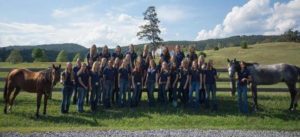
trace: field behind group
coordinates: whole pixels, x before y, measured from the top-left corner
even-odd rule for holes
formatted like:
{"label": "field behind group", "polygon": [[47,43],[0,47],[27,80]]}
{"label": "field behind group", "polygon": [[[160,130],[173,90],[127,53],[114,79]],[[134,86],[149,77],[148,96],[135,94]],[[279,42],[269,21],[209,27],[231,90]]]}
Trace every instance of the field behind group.
{"label": "field behind group", "polygon": [[[123,108],[114,108],[106,110],[101,109],[97,114],[85,113],[79,115],[76,111],[76,106],[71,105],[70,115],[61,115],[59,110],[61,99],[61,93],[57,92],[53,94],[53,99],[49,101],[48,108],[48,117],[43,116],[39,119],[35,119],[34,115],[36,106],[36,98],[34,94],[22,92],[17,96],[15,105],[12,113],[5,115],[0,112],[0,131],[16,131],[27,132],[36,131],[63,130],[108,129],[136,130],[159,129],[189,129],[193,128],[204,129],[256,129],[260,130],[264,129],[287,130],[300,130],[300,118],[299,111],[292,113],[287,111],[290,101],[289,93],[285,92],[277,93],[260,91],[258,94],[258,102],[261,109],[258,113],[252,113],[247,116],[241,115],[238,111],[237,106],[236,97],[231,97],[229,92],[217,93],[219,109],[216,113],[203,108],[197,111],[191,109],[166,107],[158,106],[154,108],[149,108],[146,101],[147,99],[146,93],[143,93],[142,103],[137,109]],[[256,62],[264,64],[281,63],[287,63],[300,66],[300,43],[266,43],[262,44],[249,45],[248,49],[242,49],[239,47],[226,48],[217,50],[210,50],[204,51],[207,55],[207,59],[213,59],[215,63],[216,68],[227,68],[227,58]],[[0,68],[46,68],[51,66],[52,62],[11,64],[0,62]],[[267,86],[259,86],[266,88],[287,88],[283,82],[278,84]],[[229,82],[218,82],[217,86],[223,88],[229,88]],[[227,72],[222,72],[219,78],[228,78]],[[0,72],[0,78],[5,78],[8,72]],[[3,108],[3,99],[1,96],[0,101],[0,108]],[[4,83],[2,79],[0,82],[0,88],[3,88]],[[64,61],[60,63],[55,62],[54,64],[60,64],[65,65]],[[249,101],[252,102],[251,95],[249,92]],[[89,106],[85,106],[85,110],[89,110]],[[59,83],[57,88],[62,87]]]}

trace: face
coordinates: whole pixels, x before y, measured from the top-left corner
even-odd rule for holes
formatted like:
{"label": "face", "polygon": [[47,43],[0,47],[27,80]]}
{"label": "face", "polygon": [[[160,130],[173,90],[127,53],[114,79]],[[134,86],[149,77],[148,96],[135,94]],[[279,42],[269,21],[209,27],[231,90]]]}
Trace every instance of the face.
{"label": "face", "polygon": [[197,68],[197,64],[196,61],[193,61],[192,66],[193,68]]}
{"label": "face", "polygon": [[133,45],[131,45],[130,44],[129,49],[132,53],[134,50],[134,49]]}
{"label": "face", "polygon": [[164,62],[163,61],[162,66],[163,69],[167,69],[167,64],[168,63]]}
{"label": "face", "polygon": [[71,63],[67,63],[67,68],[68,70],[72,70],[72,64]]}
{"label": "face", "polygon": [[57,68],[53,63],[52,67],[52,71],[53,83],[54,85],[60,80],[61,66],[60,64]]}
{"label": "face", "polygon": [[112,67],[113,62],[110,60],[108,62],[108,66],[111,67]]}
{"label": "face", "polygon": [[77,59],[76,63],[78,67],[79,66],[80,67],[81,66],[81,62],[80,59]]}
{"label": "face", "polygon": [[179,52],[182,50],[180,48],[177,44],[176,49],[176,51]]}
{"label": "face", "polygon": [[239,65],[237,61],[235,59],[233,60],[229,60],[228,58],[228,71],[229,75],[231,78],[235,76],[234,75]]}
{"label": "face", "polygon": [[82,65],[82,70],[85,71],[87,66],[85,63],[83,64]]}
{"label": "face", "polygon": [[119,47],[117,47],[116,50],[117,53],[121,52],[121,48]]}

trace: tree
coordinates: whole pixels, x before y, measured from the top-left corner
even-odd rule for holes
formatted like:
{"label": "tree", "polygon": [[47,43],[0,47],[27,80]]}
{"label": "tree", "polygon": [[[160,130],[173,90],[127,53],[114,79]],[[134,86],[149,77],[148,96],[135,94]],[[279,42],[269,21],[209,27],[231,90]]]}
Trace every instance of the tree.
{"label": "tree", "polygon": [[68,61],[66,52],[63,50],[62,51],[61,50],[57,56],[56,61],[57,62],[67,62]]}
{"label": "tree", "polygon": [[300,40],[300,36],[298,30],[292,31],[294,30],[290,29],[284,33],[283,36],[284,41],[291,41],[295,42]]}
{"label": "tree", "polygon": [[79,59],[81,60],[81,54],[80,53],[76,53],[76,54],[73,59],[73,62],[76,62],[78,58]]}
{"label": "tree", "polygon": [[151,45],[154,47],[152,48],[157,48],[159,44],[159,42],[163,41],[163,40],[159,35],[161,32],[158,25],[160,22],[158,18],[157,19],[157,14],[154,6],[149,6],[145,12],[143,13],[144,17],[144,19],[146,22],[146,24],[140,26],[140,30],[141,29],[137,34],[137,35],[139,39],[144,39],[150,41]]}
{"label": "tree", "polygon": [[45,53],[45,51],[39,48],[35,48],[34,50],[33,48],[32,54],[32,58],[34,58],[34,62],[44,62],[48,61],[48,59]]}
{"label": "tree", "polygon": [[248,45],[246,41],[242,41],[240,45],[242,49],[247,49],[248,47]]}
{"label": "tree", "polygon": [[15,64],[15,63],[19,63],[23,61],[23,56],[22,58],[21,54],[19,50],[12,50],[6,60],[6,62],[9,62]]}

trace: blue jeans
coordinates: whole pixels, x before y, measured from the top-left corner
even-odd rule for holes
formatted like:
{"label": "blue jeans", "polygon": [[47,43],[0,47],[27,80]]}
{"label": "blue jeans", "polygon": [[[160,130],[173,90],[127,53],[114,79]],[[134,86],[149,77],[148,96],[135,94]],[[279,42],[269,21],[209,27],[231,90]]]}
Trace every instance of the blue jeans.
{"label": "blue jeans", "polygon": [[[120,91],[118,98],[118,105],[120,106],[124,106],[126,102],[126,93],[128,89],[128,80],[122,79],[120,79],[120,86],[119,93]],[[128,97],[129,99],[129,94]]]}
{"label": "blue jeans", "polygon": [[193,99],[193,93],[195,90],[196,98],[196,106],[199,106],[199,99],[200,101],[199,94],[200,85],[199,81],[193,81],[195,82],[191,82],[191,83],[189,91],[189,104],[192,105],[195,103]]}
{"label": "blue jeans", "polygon": [[82,87],[78,87],[77,89],[78,93],[78,97],[77,108],[78,112],[82,112],[85,110],[83,108],[85,96],[86,96],[87,90]]}
{"label": "blue jeans", "polygon": [[168,102],[167,98],[166,85],[167,84],[159,84],[159,89],[158,100],[161,104],[162,103],[166,104]]}
{"label": "blue jeans", "polygon": [[137,106],[138,106],[140,99],[139,98],[141,93],[142,87],[141,82],[140,84],[134,83],[135,85],[133,96],[133,102],[132,106],[136,107]]}
{"label": "blue jeans", "polygon": [[172,93],[172,103],[174,107],[177,107],[177,94],[178,96],[177,89],[177,85],[174,86],[176,87],[171,87],[170,90]]}
{"label": "blue jeans", "polygon": [[216,92],[216,84],[206,84],[206,88],[207,94],[206,102],[208,106],[212,105],[213,109],[217,109],[217,105]]}
{"label": "blue jeans", "polygon": [[98,105],[100,90],[100,86],[96,86],[96,85],[92,87],[92,89],[90,99],[91,110],[94,111],[96,111]]}
{"label": "blue jeans", "polygon": [[104,79],[100,79],[99,91],[98,98],[98,103],[101,104],[104,102],[104,95],[103,95],[105,91],[103,80]]}
{"label": "blue jeans", "polygon": [[247,85],[238,85],[238,104],[240,112],[244,113],[248,113],[248,109],[247,94]]}
{"label": "blue jeans", "polygon": [[111,99],[113,89],[114,87],[114,81],[106,80],[104,83],[105,91],[103,95],[104,97],[104,103],[103,103],[106,108],[111,107],[111,101],[112,97]]}
{"label": "blue jeans", "polygon": [[155,104],[154,95],[155,81],[147,81],[147,87],[148,101],[149,106],[154,106]]}
{"label": "blue jeans", "polygon": [[61,105],[61,113],[68,113],[70,104],[70,100],[73,92],[73,87],[71,86],[64,86],[62,89],[62,93],[63,97]]}

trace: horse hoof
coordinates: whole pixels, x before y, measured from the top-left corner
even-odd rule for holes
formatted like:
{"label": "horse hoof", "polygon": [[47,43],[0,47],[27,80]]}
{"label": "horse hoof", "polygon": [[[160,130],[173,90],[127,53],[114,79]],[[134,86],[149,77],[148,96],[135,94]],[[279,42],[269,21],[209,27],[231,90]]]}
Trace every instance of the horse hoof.
{"label": "horse hoof", "polygon": [[37,117],[35,118],[39,118],[40,117],[39,114],[34,115]]}

